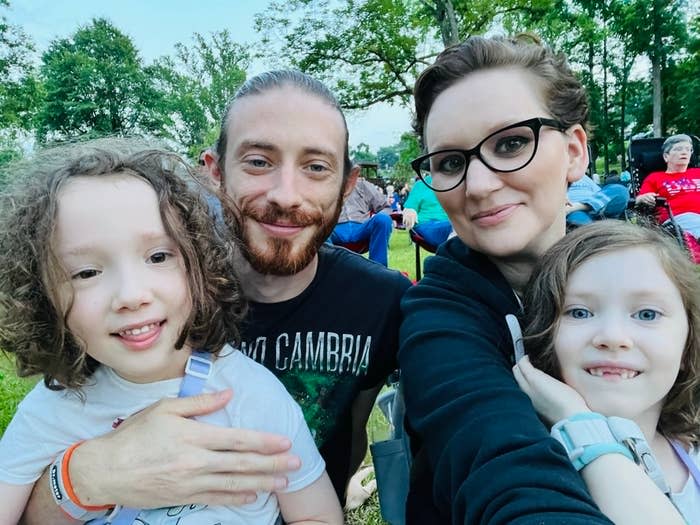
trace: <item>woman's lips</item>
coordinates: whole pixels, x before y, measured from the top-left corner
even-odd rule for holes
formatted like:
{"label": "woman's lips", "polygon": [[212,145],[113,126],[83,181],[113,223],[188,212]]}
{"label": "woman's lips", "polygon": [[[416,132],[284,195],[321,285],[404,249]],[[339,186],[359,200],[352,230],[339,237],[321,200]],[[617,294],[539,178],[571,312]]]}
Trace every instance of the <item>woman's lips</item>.
{"label": "woman's lips", "polygon": [[472,218],[472,222],[474,222],[481,226],[494,226],[503,222],[511,216],[518,208],[520,204],[511,204],[497,207],[475,214]]}

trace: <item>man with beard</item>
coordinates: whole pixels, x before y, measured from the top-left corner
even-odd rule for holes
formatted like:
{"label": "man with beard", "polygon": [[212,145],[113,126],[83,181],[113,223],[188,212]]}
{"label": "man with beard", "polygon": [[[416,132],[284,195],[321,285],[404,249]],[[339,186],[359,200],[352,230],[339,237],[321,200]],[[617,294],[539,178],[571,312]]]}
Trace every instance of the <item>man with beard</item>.
{"label": "man with beard", "polygon": [[[251,306],[243,331],[241,350],[276,374],[299,403],[326,464],[327,471],[342,503],[348,481],[366,455],[367,441],[365,426],[379,388],[396,365],[400,298],[410,283],[401,275],[345,250],[324,244],[337,221],[343,198],[351,192],[358,174],[349,160],[347,126],[336,99],[321,83],[295,71],[273,71],[249,79],[234,96],[225,113],[215,151],[205,154],[205,162],[212,178],[219,183],[225,218],[240,240],[239,273]],[[256,491],[270,491],[286,486],[285,472],[298,468],[300,460],[287,452],[291,443],[284,437],[237,429],[213,427],[187,418],[212,412],[227,404],[232,392],[165,400],[133,416],[108,435],[85,442],[74,449],[67,472],[77,500],[85,507],[108,507],[115,504],[147,508],[190,503],[215,504],[254,504]],[[50,494],[47,473],[37,483],[25,516],[27,523],[76,523],[60,513]]]}

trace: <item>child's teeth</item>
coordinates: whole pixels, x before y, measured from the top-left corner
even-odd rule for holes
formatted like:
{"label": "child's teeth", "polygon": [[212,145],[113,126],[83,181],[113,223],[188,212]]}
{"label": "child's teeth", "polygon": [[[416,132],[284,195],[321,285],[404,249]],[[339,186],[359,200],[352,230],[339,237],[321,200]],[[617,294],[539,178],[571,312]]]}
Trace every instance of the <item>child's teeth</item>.
{"label": "child's teeth", "polygon": [[146,325],[142,327],[123,331],[121,333],[125,335],[130,335],[134,336],[142,334],[152,330],[157,326],[157,322],[152,324]]}
{"label": "child's teeth", "polygon": [[615,374],[619,375],[623,379],[630,379],[636,377],[638,374],[638,372],[633,370],[620,369],[598,368],[592,368],[587,371],[592,375],[598,377],[603,377],[607,373]]}

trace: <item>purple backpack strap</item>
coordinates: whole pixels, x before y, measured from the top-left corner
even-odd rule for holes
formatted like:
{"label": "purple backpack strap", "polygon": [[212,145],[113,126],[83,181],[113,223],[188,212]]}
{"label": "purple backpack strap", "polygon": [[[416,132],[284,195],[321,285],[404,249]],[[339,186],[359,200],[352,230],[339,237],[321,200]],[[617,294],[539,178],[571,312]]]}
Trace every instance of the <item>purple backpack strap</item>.
{"label": "purple backpack strap", "polygon": [[680,443],[674,440],[670,440],[671,444],[679,458],[681,459],[688,469],[690,474],[693,478],[697,486],[700,487],[700,470],[696,464]]}
{"label": "purple backpack strap", "polygon": [[[180,386],[178,397],[190,397],[201,393],[212,370],[212,353],[201,351],[193,351],[187,361],[185,368],[185,373]],[[90,521],[89,525],[132,525],[136,519],[141,510],[132,508],[122,507],[117,507],[105,518]]]}

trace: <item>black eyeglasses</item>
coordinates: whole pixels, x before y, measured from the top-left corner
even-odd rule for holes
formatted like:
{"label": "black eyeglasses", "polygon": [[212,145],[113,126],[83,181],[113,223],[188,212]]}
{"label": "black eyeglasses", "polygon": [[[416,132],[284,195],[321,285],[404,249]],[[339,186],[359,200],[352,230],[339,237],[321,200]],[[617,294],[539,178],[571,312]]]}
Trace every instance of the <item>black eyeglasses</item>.
{"label": "black eyeglasses", "polygon": [[466,171],[472,156],[476,156],[482,163],[495,172],[506,173],[517,171],[528,165],[536,154],[539,142],[540,130],[544,125],[563,132],[568,128],[561,122],[546,118],[532,118],[503,128],[489,135],[473,148],[468,150],[456,149],[449,149],[432,152],[417,158],[411,162],[411,166],[425,184],[436,192],[450,191],[462,183],[466,177]]}

